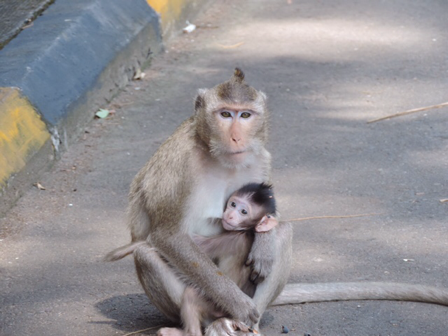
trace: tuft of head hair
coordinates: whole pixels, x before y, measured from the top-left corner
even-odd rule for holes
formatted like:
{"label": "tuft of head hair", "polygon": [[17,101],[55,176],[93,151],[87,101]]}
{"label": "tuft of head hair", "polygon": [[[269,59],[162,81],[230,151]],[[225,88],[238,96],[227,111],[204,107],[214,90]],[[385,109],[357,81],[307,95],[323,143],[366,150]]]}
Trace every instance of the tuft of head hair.
{"label": "tuft of head hair", "polygon": [[229,80],[215,87],[216,93],[219,98],[220,99],[228,103],[234,103],[238,104],[243,102],[248,103],[254,102],[257,98],[259,94],[256,90],[248,85],[244,80],[245,76],[243,71],[239,68],[235,68],[233,75]]}
{"label": "tuft of head hair", "polygon": [[276,214],[276,202],[274,196],[273,190],[272,189],[272,185],[263,183],[250,183],[245,185],[236,192],[236,195],[241,197],[245,196],[249,198],[253,202],[259,206],[266,210],[266,214]]}
{"label": "tuft of head hair", "polygon": [[241,83],[244,81],[245,75],[243,71],[239,68],[237,68],[239,67],[235,68],[233,78],[234,81]]}

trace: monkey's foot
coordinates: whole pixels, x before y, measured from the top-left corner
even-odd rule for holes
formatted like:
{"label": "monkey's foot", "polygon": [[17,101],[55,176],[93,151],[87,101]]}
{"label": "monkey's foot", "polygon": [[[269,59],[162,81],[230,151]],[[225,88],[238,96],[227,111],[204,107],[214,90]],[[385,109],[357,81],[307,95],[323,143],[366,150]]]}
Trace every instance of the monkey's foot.
{"label": "monkey's foot", "polygon": [[182,330],[181,329],[173,328],[162,328],[158,330],[157,335],[158,336],[183,336],[184,334]]}
{"label": "monkey's foot", "polygon": [[205,336],[221,336],[225,335],[234,336],[250,336],[259,334],[259,333],[246,325],[244,323],[226,318],[222,318],[215,321],[209,326],[207,328],[205,332]]}

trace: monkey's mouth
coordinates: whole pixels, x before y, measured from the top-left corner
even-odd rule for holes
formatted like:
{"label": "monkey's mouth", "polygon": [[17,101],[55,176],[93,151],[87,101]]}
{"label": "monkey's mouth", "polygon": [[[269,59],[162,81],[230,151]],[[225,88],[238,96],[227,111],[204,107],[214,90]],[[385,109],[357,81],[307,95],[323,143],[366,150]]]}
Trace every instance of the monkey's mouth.
{"label": "monkey's mouth", "polygon": [[238,155],[243,154],[247,152],[246,150],[239,150],[241,151],[236,151],[228,153],[231,155]]}
{"label": "monkey's mouth", "polygon": [[222,225],[224,229],[230,228],[232,227],[228,222],[223,219],[222,220]]}
{"label": "monkey's mouth", "polygon": [[222,220],[222,224],[223,228],[227,231],[237,231],[244,230],[236,225],[233,225],[229,223],[223,219]]}
{"label": "monkey's mouth", "polygon": [[228,231],[232,231],[235,230],[235,226],[232,225],[227,222],[226,220],[222,219],[222,224],[224,229]]}

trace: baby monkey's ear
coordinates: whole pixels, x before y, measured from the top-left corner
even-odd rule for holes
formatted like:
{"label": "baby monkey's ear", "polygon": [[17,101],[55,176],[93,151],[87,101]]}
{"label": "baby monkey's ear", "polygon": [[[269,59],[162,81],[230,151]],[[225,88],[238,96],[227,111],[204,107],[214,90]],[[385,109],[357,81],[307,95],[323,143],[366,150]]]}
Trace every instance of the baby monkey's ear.
{"label": "baby monkey's ear", "polygon": [[275,218],[269,215],[265,215],[255,227],[255,231],[258,232],[265,232],[269,231],[273,228],[278,225],[278,220]]}

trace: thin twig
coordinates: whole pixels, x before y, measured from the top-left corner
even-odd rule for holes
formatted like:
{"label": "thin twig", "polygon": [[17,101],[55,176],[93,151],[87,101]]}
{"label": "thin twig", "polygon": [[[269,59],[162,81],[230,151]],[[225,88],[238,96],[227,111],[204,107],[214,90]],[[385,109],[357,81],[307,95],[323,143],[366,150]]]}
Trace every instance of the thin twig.
{"label": "thin twig", "polygon": [[433,109],[435,109],[443,107],[448,106],[448,102],[447,102],[439,104],[415,109],[413,109],[401,112],[384,117],[368,121],[367,124],[371,123],[397,117],[406,115],[414,113],[428,110]]}
{"label": "thin twig", "polygon": [[239,43],[232,45],[223,45],[218,43],[217,45],[225,49],[231,49],[236,48],[244,44],[244,42],[239,42]]}
{"label": "thin twig", "polygon": [[370,216],[379,215],[379,213],[372,213],[370,214],[359,214],[355,215],[335,216],[323,216],[307,217],[299,218],[284,220],[286,222],[297,221],[301,221],[317,219],[327,219],[344,218],[348,218],[363,217]]}
{"label": "thin twig", "polygon": [[128,333],[122,336],[127,336],[134,335],[147,331],[154,329],[163,327],[163,325],[157,325],[159,326],[155,326],[141,330],[136,331],[134,332]]}

